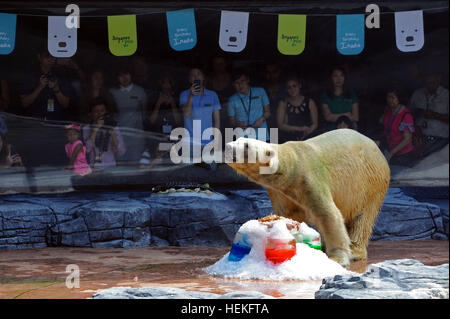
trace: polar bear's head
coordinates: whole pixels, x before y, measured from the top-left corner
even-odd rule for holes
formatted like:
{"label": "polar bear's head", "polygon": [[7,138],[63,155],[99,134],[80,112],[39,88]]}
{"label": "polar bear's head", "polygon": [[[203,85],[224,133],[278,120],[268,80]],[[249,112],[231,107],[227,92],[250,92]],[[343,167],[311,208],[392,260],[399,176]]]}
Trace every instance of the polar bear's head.
{"label": "polar bear's head", "polygon": [[258,175],[271,174],[277,173],[278,166],[277,145],[264,142],[256,139],[241,137],[235,141],[227,143],[225,147],[225,162],[238,172],[251,178],[259,180]]}

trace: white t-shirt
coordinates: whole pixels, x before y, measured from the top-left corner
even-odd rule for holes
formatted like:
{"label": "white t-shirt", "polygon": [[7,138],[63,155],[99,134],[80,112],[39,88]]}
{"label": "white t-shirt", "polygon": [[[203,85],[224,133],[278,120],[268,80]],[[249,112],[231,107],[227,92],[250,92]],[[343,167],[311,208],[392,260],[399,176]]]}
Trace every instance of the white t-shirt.
{"label": "white t-shirt", "polygon": [[[442,114],[449,114],[449,91],[441,86],[439,86],[435,95],[430,95],[426,88],[421,88],[415,91],[412,96],[410,102],[410,110],[418,109],[429,110]],[[416,125],[420,127],[424,135],[441,137],[445,138],[449,138],[449,124],[436,119],[427,119],[420,117],[416,119]],[[426,127],[424,127],[424,122],[426,122]]]}

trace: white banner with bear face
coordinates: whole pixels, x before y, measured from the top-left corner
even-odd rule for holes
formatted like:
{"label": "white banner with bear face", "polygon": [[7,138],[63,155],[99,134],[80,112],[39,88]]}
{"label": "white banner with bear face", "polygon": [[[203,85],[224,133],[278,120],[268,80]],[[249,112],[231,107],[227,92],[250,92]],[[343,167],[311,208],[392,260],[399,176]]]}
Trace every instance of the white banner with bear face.
{"label": "white banner with bear face", "polygon": [[424,34],[423,13],[422,9],[421,10],[413,11],[395,12],[395,25],[396,41],[396,45],[399,50],[403,52],[412,52],[420,50],[424,44]]}
{"label": "white banner with bear face", "polygon": [[221,11],[221,18],[219,38],[219,45],[222,50],[228,52],[241,52],[245,48],[247,41],[249,14],[248,12],[243,12]]}
{"label": "white banner with bear face", "polygon": [[51,55],[55,57],[60,57],[65,58],[72,57],[76,53],[77,49],[77,28],[68,28],[66,25],[66,16],[48,16],[48,50]]}

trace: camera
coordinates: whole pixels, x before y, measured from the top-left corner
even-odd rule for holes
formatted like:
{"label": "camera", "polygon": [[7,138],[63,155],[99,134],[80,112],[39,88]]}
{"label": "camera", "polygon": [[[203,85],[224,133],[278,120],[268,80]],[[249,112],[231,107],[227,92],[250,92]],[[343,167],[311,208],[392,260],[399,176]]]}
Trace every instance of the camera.
{"label": "camera", "polygon": [[115,127],[117,126],[117,122],[114,118],[112,114],[105,114],[103,117],[105,127],[106,126]]}
{"label": "camera", "polygon": [[54,82],[57,80],[56,74],[55,76],[52,72],[48,72],[44,74],[44,78],[45,76],[49,81]]}
{"label": "camera", "polygon": [[106,114],[99,118],[104,120],[104,122],[103,127],[100,129],[96,136],[95,140],[95,144],[101,152],[105,152],[108,151],[109,144],[111,136],[110,129],[110,128],[114,128],[117,126],[117,122],[114,118],[112,114]]}

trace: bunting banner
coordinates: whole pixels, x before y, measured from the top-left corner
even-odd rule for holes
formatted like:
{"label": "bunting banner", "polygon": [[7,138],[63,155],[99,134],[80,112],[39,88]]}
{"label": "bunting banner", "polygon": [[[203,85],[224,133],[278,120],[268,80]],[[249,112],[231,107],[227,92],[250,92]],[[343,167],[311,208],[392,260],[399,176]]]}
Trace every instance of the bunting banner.
{"label": "bunting banner", "polygon": [[195,47],[197,42],[197,38],[195,18],[194,9],[182,9],[184,10],[170,11],[166,12],[166,16],[168,29],[168,33],[169,41],[171,48],[177,51],[182,51],[189,50]]}
{"label": "bunting banner", "polygon": [[16,28],[17,16],[16,14],[12,14],[0,13],[0,55],[8,55],[14,50],[15,44]]}
{"label": "bunting banner", "polygon": [[243,12],[221,11],[221,16],[219,38],[219,45],[222,50],[228,52],[241,52],[246,47],[247,39],[249,16],[249,12]]}
{"label": "bunting banner", "polygon": [[68,28],[66,25],[66,16],[48,16],[48,50],[51,55],[55,57],[65,58],[72,57],[76,53],[77,49],[77,28]]}
{"label": "bunting banner", "polygon": [[303,52],[305,48],[306,36],[306,15],[284,14],[278,14],[278,32],[277,47],[279,52],[285,55],[297,55]]}
{"label": "bunting banner", "polygon": [[337,50],[343,55],[358,55],[363,51],[365,43],[365,18],[364,14],[346,14],[344,15],[337,15],[336,20],[336,42]]}
{"label": "bunting banner", "polygon": [[136,15],[118,15],[116,16],[107,16],[108,31],[109,45],[109,49],[112,54],[116,56],[128,56],[132,55],[136,52],[137,48],[137,38]]}
{"label": "bunting banner", "polygon": [[[411,11],[385,12],[385,14],[394,14],[396,45],[401,52],[413,52],[421,50],[425,41],[423,11],[449,8],[447,7]],[[364,14],[323,14],[336,17],[336,48],[341,55],[358,55],[364,50],[365,42],[365,30],[367,21]],[[197,43],[197,36],[195,14],[195,10],[191,8],[165,12],[167,23],[169,43],[171,48],[176,51],[183,51],[193,49]],[[226,52],[241,52],[246,48],[248,35],[249,20],[250,12],[220,10],[221,14],[219,37],[219,47]],[[306,42],[306,15],[294,14],[281,14],[273,13],[278,19],[277,49],[283,55],[299,55],[304,51]],[[137,51],[137,36],[136,15],[116,15],[107,17],[109,49],[114,56],[131,56]],[[77,33],[78,27],[72,27],[73,23],[68,25],[68,16],[48,16],[48,50],[53,57],[71,57],[77,52]],[[16,34],[17,14],[0,13],[0,56],[9,54],[14,50]],[[367,28],[379,28],[379,24],[369,21]],[[379,10],[370,14],[368,18],[373,14],[372,20],[380,14]],[[373,4],[366,7],[366,13],[370,6],[378,6]],[[321,16],[321,14],[311,14],[311,16]]]}
{"label": "bunting banner", "polygon": [[424,34],[423,15],[423,11],[417,10],[418,11],[413,11],[395,12],[395,23],[396,45],[399,50],[403,52],[412,52],[419,51],[423,47],[424,43]]}

